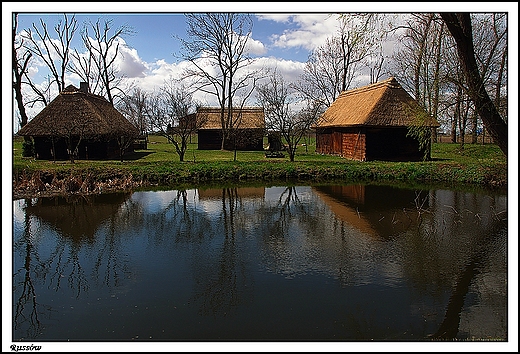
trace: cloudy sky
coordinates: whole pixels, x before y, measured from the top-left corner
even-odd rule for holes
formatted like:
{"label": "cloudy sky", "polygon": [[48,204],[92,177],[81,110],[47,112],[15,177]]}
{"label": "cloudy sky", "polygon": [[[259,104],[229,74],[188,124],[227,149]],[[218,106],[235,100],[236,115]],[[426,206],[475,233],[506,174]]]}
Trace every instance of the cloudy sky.
{"label": "cloudy sky", "polygon": [[[41,29],[40,20],[45,21],[50,33],[55,35],[53,28],[62,19],[65,11],[69,18],[74,14],[78,24],[78,28],[71,46],[79,50],[83,48],[81,41],[80,30],[87,21],[111,20],[113,29],[125,26],[132,29],[133,33],[121,38],[120,46],[121,58],[118,63],[121,73],[129,80],[142,89],[151,90],[164,84],[164,80],[170,76],[176,77],[187,64],[178,58],[181,50],[177,36],[186,38],[186,24],[184,12],[217,11],[249,12],[253,14],[253,26],[249,46],[249,54],[257,59],[256,65],[266,67],[276,67],[286,80],[295,81],[303,71],[304,65],[311,51],[324,43],[325,39],[332,36],[338,28],[337,13],[361,11],[367,12],[385,12],[389,15],[403,16],[404,11],[436,12],[445,10],[446,3],[392,3],[390,7],[387,3],[331,3],[327,2],[305,3],[229,3],[225,2],[193,3],[174,2],[162,3],[129,3],[124,6],[119,3],[90,3],[86,2],[56,3],[13,3],[2,3],[4,45],[11,51],[10,38],[11,28],[4,28],[12,23],[12,12],[20,12],[18,19],[18,32],[31,28],[34,23]],[[34,83],[43,83],[48,72],[44,64],[34,60],[29,70]],[[502,7],[504,11],[509,11],[512,4],[502,3],[493,3],[493,10],[488,3],[474,3],[472,11],[497,11]],[[66,78],[66,85],[72,84],[79,88],[80,77],[68,74]],[[450,7],[449,11],[467,10],[467,3],[449,3]],[[367,84],[368,77],[360,77],[352,83],[354,87]],[[29,119],[38,113],[42,107],[37,106],[28,110]],[[390,41],[385,48],[391,52],[394,47]],[[14,118],[13,129],[17,130],[17,122]],[[12,74],[8,74],[3,77],[10,79]]]}
{"label": "cloudy sky", "polygon": [[[122,55],[118,63],[121,74],[139,84],[141,88],[148,90],[163,84],[164,79],[170,75],[176,76],[186,64],[180,58],[180,43],[176,36],[186,38],[186,21],[183,13],[132,13],[88,14],[76,13],[75,18],[79,26],[71,47],[83,49],[79,29],[83,23],[108,20],[112,20],[112,32],[123,25],[130,28],[135,32],[120,38],[120,51]],[[336,30],[337,15],[325,14],[301,14],[297,15],[281,14],[257,14],[253,16],[253,30],[249,41],[248,54],[263,63],[269,62],[280,67],[283,72],[293,77],[300,73],[310,51],[320,44]],[[18,28],[20,32],[34,24],[41,28],[40,19],[46,23],[51,33],[55,24],[63,20],[63,14],[21,13],[18,17]],[[38,83],[46,77],[47,71],[43,63],[34,62],[30,69],[31,75]],[[79,78],[70,74],[66,80],[77,86]],[[73,14],[68,14],[69,21]]]}
{"label": "cloudy sky", "polygon": [[[280,2],[270,3],[186,2],[148,3],[129,3],[124,6],[119,3],[93,3],[86,2],[54,3],[2,2],[3,30],[3,68],[4,72],[3,95],[4,117],[14,117],[3,121],[4,133],[19,131],[17,111],[13,106],[13,95],[10,81],[12,76],[10,62],[11,48],[12,12],[18,12],[18,33],[35,26],[41,28],[40,20],[44,21],[52,36],[56,37],[54,27],[59,21],[63,21],[65,12],[69,19],[74,15],[78,25],[71,47],[84,52],[80,32],[85,23],[111,20],[112,31],[123,26],[132,30],[131,34],[123,36],[120,40],[120,55],[117,64],[126,81],[147,91],[160,87],[168,77],[178,77],[187,64],[179,58],[181,51],[179,37],[186,38],[187,26],[184,13],[207,11],[212,12],[248,12],[252,14],[253,24],[248,51],[249,55],[256,58],[256,68],[275,67],[287,81],[296,81],[303,72],[304,66],[312,50],[321,45],[338,30],[337,14],[349,12],[380,12],[396,21],[414,12],[467,11],[467,3],[362,3],[340,2],[288,3]],[[518,29],[518,3],[492,3],[472,3],[472,12],[510,11],[511,32],[510,37],[514,39],[514,28]],[[49,72],[43,61],[32,60],[28,71],[34,83],[44,85]],[[205,105],[216,105],[215,98],[199,92],[194,98]],[[369,77],[360,75],[353,82],[350,88],[358,87],[369,83]],[[66,85],[72,84],[79,88],[79,76],[72,74],[66,74]],[[42,109],[42,104],[26,108],[30,120]],[[385,44],[386,55],[391,55],[397,44],[389,39]],[[512,62],[517,64],[514,47],[510,45]],[[514,77],[516,67],[510,67],[510,74]],[[50,92],[52,100],[59,92]],[[518,45],[512,39],[509,44]]]}

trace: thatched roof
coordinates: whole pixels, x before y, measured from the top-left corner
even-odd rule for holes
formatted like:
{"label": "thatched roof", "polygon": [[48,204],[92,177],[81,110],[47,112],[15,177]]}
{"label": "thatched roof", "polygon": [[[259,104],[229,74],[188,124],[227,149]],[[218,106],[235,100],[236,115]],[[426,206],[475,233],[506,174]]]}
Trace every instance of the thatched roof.
{"label": "thatched roof", "polygon": [[[265,120],[264,109],[260,107],[247,107],[245,108],[235,108],[233,111],[234,120],[238,119],[238,115],[241,114],[241,122],[237,127],[240,129],[263,129],[265,126]],[[222,128],[220,115],[222,110],[218,107],[199,107],[197,110],[197,121],[204,121],[204,123],[200,129],[220,129]]]}
{"label": "thatched roof", "polygon": [[71,85],[69,85],[51,102],[18,132],[18,135],[25,136],[58,136],[81,135],[85,137],[92,137],[102,135],[125,136],[139,135],[138,129],[133,126],[123,115],[112,106],[104,97],[84,92]]}
{"label": "thatched roof", "polygon": [[338,97],[323,114],[316,124],[316,127],[321,127],[369,126],[382,127],[397,126],[404,127],[416,125],[422,125],[438,127],[439,123],[430,116],[419,105],[401,86],[394,77],[383,81],[363,87],[342,92]]}

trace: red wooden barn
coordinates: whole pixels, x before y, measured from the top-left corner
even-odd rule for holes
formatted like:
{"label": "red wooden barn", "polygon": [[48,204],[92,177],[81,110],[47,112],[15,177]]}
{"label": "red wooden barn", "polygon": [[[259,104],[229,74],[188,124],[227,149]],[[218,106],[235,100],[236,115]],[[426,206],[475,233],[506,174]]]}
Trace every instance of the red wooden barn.
{"label": "red wooden barn", "polygon": [[425,151],[421,149],[418,140],[408,135],[409,127],[416,125],[434,128],[438,127],[439,123],[426,113],[419,105],[401,86],[394,77],[386,80],[360,88],[342,92],[319,119],[314,127],[316,131],[316,152],[323,154],[339,155],[349,159],[362,161],[377,160],[400,161],[418,161],[424,159]]}

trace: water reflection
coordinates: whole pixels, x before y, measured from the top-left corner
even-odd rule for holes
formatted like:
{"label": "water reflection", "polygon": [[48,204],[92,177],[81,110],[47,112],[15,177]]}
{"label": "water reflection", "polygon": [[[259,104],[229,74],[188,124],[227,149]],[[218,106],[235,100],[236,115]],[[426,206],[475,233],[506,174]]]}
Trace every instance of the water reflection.
{"label": "water reflection", "polygon": [[65,340],[69,339],[120,340],[140,339],[195,340],[207,339],[258,340],[412,340],[489,338],[507,341],[507,225],[506,196],[443,190],[414,190],[375,186],[354,185],[350,186],[297,186],[179,190],[104,195],[68,200],[57,198],[14,201],[14,339],[19,340]]}

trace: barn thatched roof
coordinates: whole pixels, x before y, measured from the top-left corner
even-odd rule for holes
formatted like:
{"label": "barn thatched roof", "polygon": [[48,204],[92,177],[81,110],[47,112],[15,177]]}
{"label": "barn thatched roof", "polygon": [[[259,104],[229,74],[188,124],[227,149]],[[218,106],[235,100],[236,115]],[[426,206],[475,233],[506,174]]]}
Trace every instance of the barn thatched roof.
{"label": "barn thatched roof", "polygon": [[71,85],[69,85],[52,101],[39,113],[18,132],[18,135],[25,136],[58,136],[81,135],[85,137],[93,137],[102,135],[123,136],[137,136],[139,132],[128,120],[107,101],[104,97],[84,92]]}
{"label": "barn thatched roof", "polygon": [[[235,108],[233,111],[234,120],[238,118],[238,114],[241,114],[241,121],[237,128],[242,129],[263,129],[265,126],[265,120],[264,109],[261,107],[247,107],[245,108]],[[204,123],[200,129],[220,129],[222,128],[220,116],[222,110],[218,107],[199,107],[197,110],[197,121],[203,120]]]}
{"label": "barn thatched roof", "polygon": [[363,126],[386,127],[395,126],[404,127],[416,125],[422,125],[434,127],[438,127],[439,123],[430,116],[419,105],[401,86],[394,77],[389,78],[389,79],[363,87],[342,92],[338,97],[323,114],[319,119],[315,127],[330,127]]}

